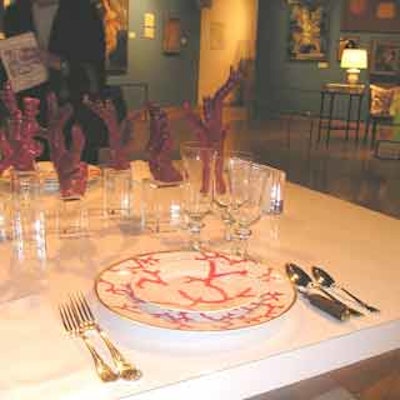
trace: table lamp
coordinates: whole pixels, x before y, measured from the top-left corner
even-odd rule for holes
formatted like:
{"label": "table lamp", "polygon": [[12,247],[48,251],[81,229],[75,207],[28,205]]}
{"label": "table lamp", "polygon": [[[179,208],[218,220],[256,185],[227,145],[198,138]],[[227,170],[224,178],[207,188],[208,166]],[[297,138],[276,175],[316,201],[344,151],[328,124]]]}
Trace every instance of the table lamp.
{"label": "table lamp", "polygon": [[343,50],[341,62],[341,68],[347,69],[346,74],[348,84],[357,84],[359,80],[360,69],[367,69],[367,49],[358,49],[348,48]]}

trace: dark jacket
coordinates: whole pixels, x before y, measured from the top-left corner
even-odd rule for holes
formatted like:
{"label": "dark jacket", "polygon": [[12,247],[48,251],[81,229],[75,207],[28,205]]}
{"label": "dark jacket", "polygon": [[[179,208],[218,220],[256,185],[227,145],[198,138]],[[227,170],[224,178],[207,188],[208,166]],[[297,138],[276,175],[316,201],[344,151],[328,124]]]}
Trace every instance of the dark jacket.
{"label": "dark jacket", "polygon": [[[61,57],[65,62],[66,70],[60,71],[50,70],[49,81],[42,85],[19,93],[19,97],[32,96],[40,98],[41,102],[41,112],[40,123],[45,123],[46,106],[45,95],[50,90],[55,91],[60,103],[70,102],[74,107],[74,117],[83,127],[86,138],[86,144],[83,157],[87,162],[97,162],[97,148],[107,145],[107,134],[104,124],[86,107],[82,105],[81,101],[83,94],[99,95],[103,92],[105,81],[105,37],[102,16],[97,6],[97,2],[92,0],[59,0],[59,6],[53,22],[50,37],[48,51]],[[31,31],[35,32],[32,13],[31,0],[19,0],[7,8],[4,18],[4,30],[7,37]],[[68,140],[69,132],[65,132]]]}

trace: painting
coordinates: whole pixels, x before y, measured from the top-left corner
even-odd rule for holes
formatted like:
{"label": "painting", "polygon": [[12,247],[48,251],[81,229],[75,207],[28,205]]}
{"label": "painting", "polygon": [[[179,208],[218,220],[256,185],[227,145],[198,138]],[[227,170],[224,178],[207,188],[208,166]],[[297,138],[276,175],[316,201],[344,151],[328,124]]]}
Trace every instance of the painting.
{"label": "painting", "polygon": [[289,56],[291,60],[297,60],[302,61],[304,60],[319,61],[327,59],[328,40],[328,33],[327,10],[324,1],[312,1],[299,0],[297,1],[290,1],[288,6],[290,15],[289,20]]}
{"label": "painting", "polygon": [[400,32],[400,2],[397,0],[343,0],[341,27],[341,31],[373,32],[388,33]]}
{"label": "painting", "polygon": [[181,22],[180,18],[176,17],[170,17],[166,22],[164,29],[163,42],[163,49],[164,53],[170,55],[179,54],[181,50],[181,39],[182,33]]}
{"label": "painting", "polygon": [[340,37],[337,52],[337,61],[341,62],[343,50],[347,48],[359,48],[360,46],[360,37],[358,36],[347,36],[343,37]]}
{"label": "painting", "polygon": [[129,0],[102,0],[104,9],[104,20],[106,43],[106,69],[108,74],[113,75],[125,74],[127,72],[128,62],[128,36]]}
{"label": "painting", "polygon": [[371,74],[378,75],[395,76],[400,75],[400,39],[376,39],[372,40],[371,47],[371,55],[370,70]]}
{"label": "painting", "polygon": [[155,39],[156,30],[156,26],[155,22],[156,18],[155,19],[155,14],[150,12],[146,12],[144,15],[143,32],[143,33],[142,37],[146,39]]}

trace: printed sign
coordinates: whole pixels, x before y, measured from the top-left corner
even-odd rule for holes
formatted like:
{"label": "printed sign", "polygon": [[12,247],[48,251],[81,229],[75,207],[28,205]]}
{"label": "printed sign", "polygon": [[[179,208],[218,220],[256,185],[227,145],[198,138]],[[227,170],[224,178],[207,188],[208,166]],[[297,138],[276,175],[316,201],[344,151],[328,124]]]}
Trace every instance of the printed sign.
{"label": "printed sign", "polygon": [[48,79],[46,66],[41,62],[40,52],[34,33],[30,32],[0,41],[0,57],[6,71],[8,79],[11,83],[14,92],[19,92],[36,86],[44,82]]}

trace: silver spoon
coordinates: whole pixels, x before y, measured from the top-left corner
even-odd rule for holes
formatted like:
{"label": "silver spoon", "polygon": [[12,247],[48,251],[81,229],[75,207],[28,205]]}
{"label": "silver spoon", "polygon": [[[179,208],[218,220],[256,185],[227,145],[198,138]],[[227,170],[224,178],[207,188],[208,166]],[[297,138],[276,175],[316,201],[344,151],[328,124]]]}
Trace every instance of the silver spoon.
{"label": "silver spoon", "polygon": [[340,289],[341,290],[354,300],[360,305],[366,309],[371,312],[381,312],[378,308],[372,306],[363,301],[351,293],[346,289],[342,286],[336,283],[333,277],[320,267],[312,266],[312,273],[314,277],[321,286]]}
{"label": "silver spoon", "polygon": [[287,264],[287,271],[290,271],[292,275],[292,281],[298,285],[302,286],[306,288],[314,288],[319,290],[336,303],[344,305],[348,310],[351,315],[356,316],[363,316],[364,314],[357,310],[349,306],[338,299],[318,284],[316,284],[306,272],[300,267],[292,263]]}
{"label": "silver spoon", "polygon": [[311,293],[308,287],[300,284],[299,285],[298,276],[290,264],[286,264],[286,269],[287,275],[292,282],[296,285],[298,291],[308,300],[310,304],[329,314],[331,316],[341,321],[345,321],[349,318],[350,314],[346,305],[340,304],[325,296],[315,293]]}

